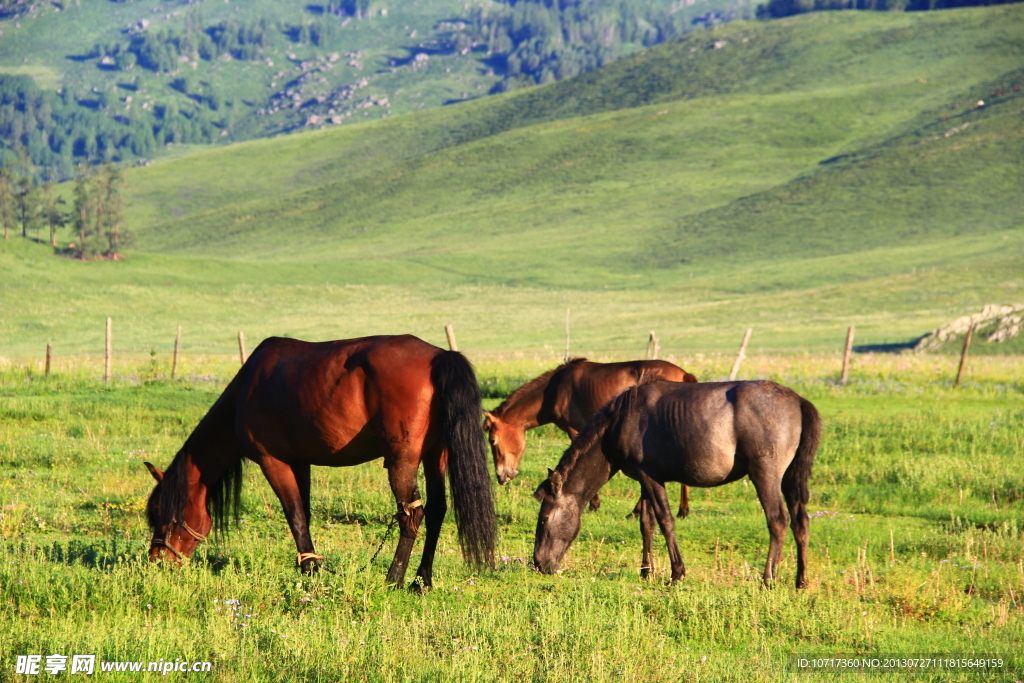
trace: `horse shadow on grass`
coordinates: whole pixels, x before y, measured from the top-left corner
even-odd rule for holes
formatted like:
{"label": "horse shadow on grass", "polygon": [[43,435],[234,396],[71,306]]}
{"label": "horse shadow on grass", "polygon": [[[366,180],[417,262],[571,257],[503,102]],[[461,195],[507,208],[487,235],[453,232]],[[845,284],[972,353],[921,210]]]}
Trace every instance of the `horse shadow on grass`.
{"label": "horse shadow on grass", "polygon": [[[20,551],[24,557],[40,552],[49,563],[68,566],[80,566],[101,571],[109,571],[116,568],[144,564],[148,564],[148,544],[140,541],[130,541],[116,538],[109,540],[72,540],[63,542],[55,541],[47,546],[37,546],[33,548],[26,545]],[[233,565],[241,567],[241,560],[215,548],[211,548],[195,554],[188,563],[200,566],[215,574],[219,573]]]}

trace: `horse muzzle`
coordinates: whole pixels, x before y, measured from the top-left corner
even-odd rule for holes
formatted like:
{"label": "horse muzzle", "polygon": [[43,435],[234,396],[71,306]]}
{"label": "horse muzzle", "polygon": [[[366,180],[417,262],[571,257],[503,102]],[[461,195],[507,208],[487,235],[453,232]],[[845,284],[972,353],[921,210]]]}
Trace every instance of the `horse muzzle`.
{"label": "horse muzzle", "polygon": [[179,567],[183,565],[183,560],[181,554],[166,544],[161,543],[154,543],[150,546],[148,558],[150,562],[166,563],[171,565]]}
{"label": "horse muzzle", "polygon": [[557,573],[560,568],[560,563],[554,560],[542,560],[534,556],[534,567],[544,574],[549,575]]}
{"label": "horse muzzle", "polygon": [[503,485],[514,479],[518,476],[518,470],[510,470],[503,468],[497,468],[496,472],[497,480],[500,485]]}

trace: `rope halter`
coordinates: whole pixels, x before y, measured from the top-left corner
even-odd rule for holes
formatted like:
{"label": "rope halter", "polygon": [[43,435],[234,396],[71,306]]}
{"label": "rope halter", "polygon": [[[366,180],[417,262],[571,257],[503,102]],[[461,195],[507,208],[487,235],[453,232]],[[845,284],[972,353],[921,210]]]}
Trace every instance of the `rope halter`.
{"label": "rope halter", "polygon": [[[153,538],[151,541],[151,550],[157,547],[162,547],[168,550],[180,561],[184,559],[179,551],[167,543],[166,538]],[[197,542],[202,542],[206,540],[207,536],[200,533],[188,525],[185,521],[180,522],[171,522],[182,529]]]}

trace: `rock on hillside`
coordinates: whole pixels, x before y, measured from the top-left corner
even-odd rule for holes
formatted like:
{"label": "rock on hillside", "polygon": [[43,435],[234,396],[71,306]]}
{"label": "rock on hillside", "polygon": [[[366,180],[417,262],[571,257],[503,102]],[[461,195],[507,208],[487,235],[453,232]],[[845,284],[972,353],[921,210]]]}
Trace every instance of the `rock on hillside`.
{"label": "rock on hillside", "polygon": [[927,351],[936,349],[949,339],[965,335],[973,324],[977,335],[987,334],[986,340],[990,342],[1002,342],[1019,335],[1024,324],[1024,304],[1005,305],[989,304],[984,307],[980,313],[964,316],[936,329],[920,339],[914,347],[913,351]]}

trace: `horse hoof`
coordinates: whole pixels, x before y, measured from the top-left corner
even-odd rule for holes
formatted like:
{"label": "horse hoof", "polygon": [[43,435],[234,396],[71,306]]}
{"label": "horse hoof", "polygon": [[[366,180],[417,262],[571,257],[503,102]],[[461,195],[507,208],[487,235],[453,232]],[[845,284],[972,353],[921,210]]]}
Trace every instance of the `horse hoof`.
{"label": "horse hoof", "polygon": [[313,575],[319,573],[321,566],[320,562],[315,559],[308,559],[301,564],[300,567],[301,572],[306,575]]}
{"label": "horse hoof", "polygon": [[418,577],[409,584],[409,591],[420,596],[427,593],[432,589],[431,583],[423,581],[422,577]]}
{"label": "horse hoof", "polygon": [[601,504],[595,504],[592,502],[588,504],[588,511],[593,512],[597,511],[599,509],[600,505]]}
{"label": "horse hoof", "polygon": [[685,508],[685,509],[682,508],[678,510],[677,514],[677,518],[681,519],[686,518],[689,514],[689,508]]}

